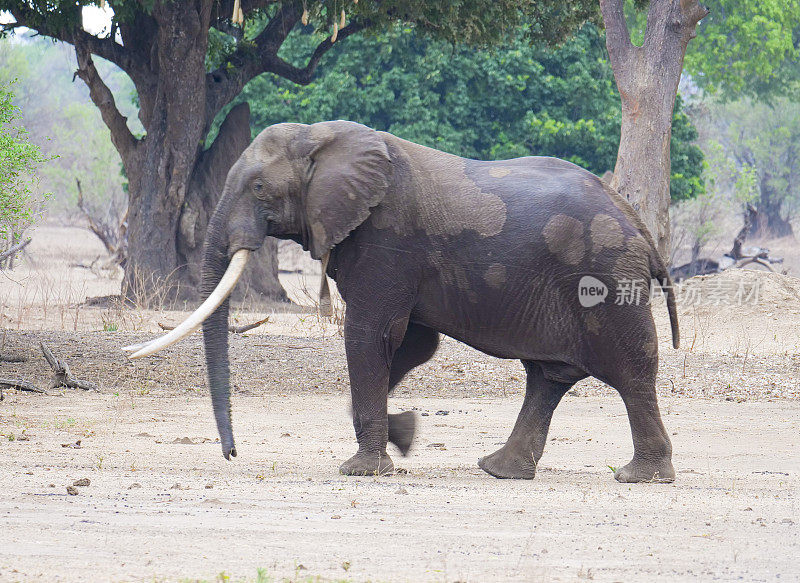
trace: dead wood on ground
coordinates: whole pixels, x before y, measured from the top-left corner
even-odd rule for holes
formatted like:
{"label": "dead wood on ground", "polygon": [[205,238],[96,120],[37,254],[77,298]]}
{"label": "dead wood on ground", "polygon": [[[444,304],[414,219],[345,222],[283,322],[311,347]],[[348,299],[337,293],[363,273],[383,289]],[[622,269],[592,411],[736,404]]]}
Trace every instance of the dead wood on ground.
{"label": "dead wood on ground", "polygon": [[71,372],[67,363],[56,358],[48,347],[41,341],[40,347],[48,363],[54,372],[52,387],[56,387],[65,386],[71,388],[77,388],[88,391],[90,390],[99,392],[99,388],[94,383],[76,378]]}

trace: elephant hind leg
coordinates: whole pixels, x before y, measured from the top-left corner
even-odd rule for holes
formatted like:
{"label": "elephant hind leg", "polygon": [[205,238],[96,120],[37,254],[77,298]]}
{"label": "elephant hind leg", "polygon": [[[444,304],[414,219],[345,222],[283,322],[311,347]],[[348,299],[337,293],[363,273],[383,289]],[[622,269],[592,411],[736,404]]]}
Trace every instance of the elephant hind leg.
{"label": "elephant hind leg", "polygon": [[523,405],[509,439],[501,449],[479,460],[478,464],[484,471],[498,478],[532,479],[535,475],[537,465],[542,455],[553,412],[563,396],[575,382],[587,376],[584,372],[568,364],[543,362],[523,361],[527,374],[526,393]]}
{"label": "elephant hind leg", "polygon": [[672,453],[672,446],[660,415],[655,388],[655,374],[651,379],[630,379],[627,383],[611,385],[618,390],[625,404],[631,429],[634,448],[633,459],[625,466],[615,471],[615,479],[621,482],[672,482],[675,478],[675,471],[671,461]]}
{"label": "elephant hind leg", "polygon": [[[389,391],[391,392],[410,370],[428,361],[437,350],[439,343],[439,334],[433,329],[414,323],[409,323],[401,344],[393,356],[389,376]],[[416,426],[416,415],[410,411],[388,415],[388,440],[396,446],[404,456],[408,455],[410,449],[413,442]]]}
{"label": "elephant hind leg", "polygon": [[645,343],[641,346],[631,347],[623,353],[625,358],[618,360],[613,371],[608,371],[603,380],[619,392],[626,407],[632,435],[634,453],[632,461],[615,471],[615,478],[621,482],[673,482],[676,474],[672,464],[672,446],[660,415],[655,386],[658,362],[656,353],[647,350],[647,346],[655,346],[654,340],[649,344]]}

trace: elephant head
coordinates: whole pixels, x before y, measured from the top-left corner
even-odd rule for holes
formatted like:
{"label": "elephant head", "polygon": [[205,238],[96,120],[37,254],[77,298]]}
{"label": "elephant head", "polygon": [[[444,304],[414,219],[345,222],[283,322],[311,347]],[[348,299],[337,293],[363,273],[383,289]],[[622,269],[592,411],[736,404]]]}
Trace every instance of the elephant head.
{"label": "elephant head", "polygon": [[209,224],[205,240],[201,291],[206,300],[187,320],[167,335],[148,343],[127,347],[133,359],[149,355],[183,338],[202,325],[212,403],[225,457],[236,456],[231,424],[228,348],[228,298],[244,268],[249,252],[259,248],[267,236],[296,240],[316,259],[322,259],[332,247],[344,239],[369,216],[370,209],[381,202],[392,180],[392,165],[386,144],[378,132],[356,123],[344,121],[333,121],[314,124],[280,124],[267,128],[257,136],[228,173],[223,193]]}

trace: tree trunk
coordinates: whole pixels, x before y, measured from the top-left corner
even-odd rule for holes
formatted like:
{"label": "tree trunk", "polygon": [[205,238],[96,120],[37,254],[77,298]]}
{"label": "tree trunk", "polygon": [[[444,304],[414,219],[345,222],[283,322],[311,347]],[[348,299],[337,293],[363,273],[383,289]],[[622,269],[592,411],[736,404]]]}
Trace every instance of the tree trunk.
{"label": "tree trunk", "polygon": [[772,183],[772,177],[769,172],[765,172],[761,175],[760,186],[761,193],[758,208],[758,212],[750,228],[750,234],[756,238],[769,239],[793,236],[793,229],[790,221],[782,216],[782,207],[783,199],[777,193]]}
{"label": "tree trunk", "polygon": [[634,74],[636,80],[630,84],[630,93],[622,94],[622,119],[619,151],[611,186],[627,198],[647,226],[662,257],[669,257],[670,226],[669,222],[670,184],[670,155],[671,123],[677,86],[667,88],[666,83],[659,83],[659,73],[643,65],[638,74]]}
{"label": "tree trunk", "polygon": [[[233,108],[214,143],[206,152],[201,149],[216,112],[207,102],[207,78],[205,64],[211,3],[189,3],[155,2],[152,16],[158,23],[146,70],[132,74],[140,99],[140,118],[147,132],[144,138],[133,143],[120,139],[114,142],[122,157],[129,181],[128,256],[123,284],[125,294],[145,305],[169,303],[178,300],[198,300],[202,246],[208,219],[220,197],[228,170],[250,142],[249,109],[245,106]],[[287,301],[277,278],[276,244],[268,242],[252,259],[239,290],[247,289],[257,298]],[[94,70],[87,53],[78,50],[79,64],[83,55],[82,77],[90,78]],[[102,101],[101,88],[95,85],[94,102]]]}
{"label": "tree trunk", "polygon": [[651,233],[658,249],[664,258],[669,258],[670,148],[672,115],[687,44],[694,37],[697,23],[708,13],[696,0],[656,0],[650,1],[644,42],[641,47],[632,45],[623,10],[624,0],[599,0],[606,29],[606,44],[622,104],[621,141],[611,186],[624,195],[638,212]]}

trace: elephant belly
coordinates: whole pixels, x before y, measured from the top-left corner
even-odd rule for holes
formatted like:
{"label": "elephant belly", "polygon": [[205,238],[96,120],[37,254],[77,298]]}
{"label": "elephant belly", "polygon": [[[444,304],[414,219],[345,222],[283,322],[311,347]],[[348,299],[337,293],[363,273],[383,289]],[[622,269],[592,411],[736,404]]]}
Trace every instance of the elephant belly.
{"label": "elephant belly", "polygon": [[579,351],[583,343],[581,339],[581,324],[560,287],[548,283],[546,277],[507,277],[501,286],[496,279],[491,285],[482,277],[473,280],[473,287],[455,286],[436,277],[420,285],[416,306],[411,315],[411,320],[427,326],[493,356],[516,359],[573,361],[572,355]]}

